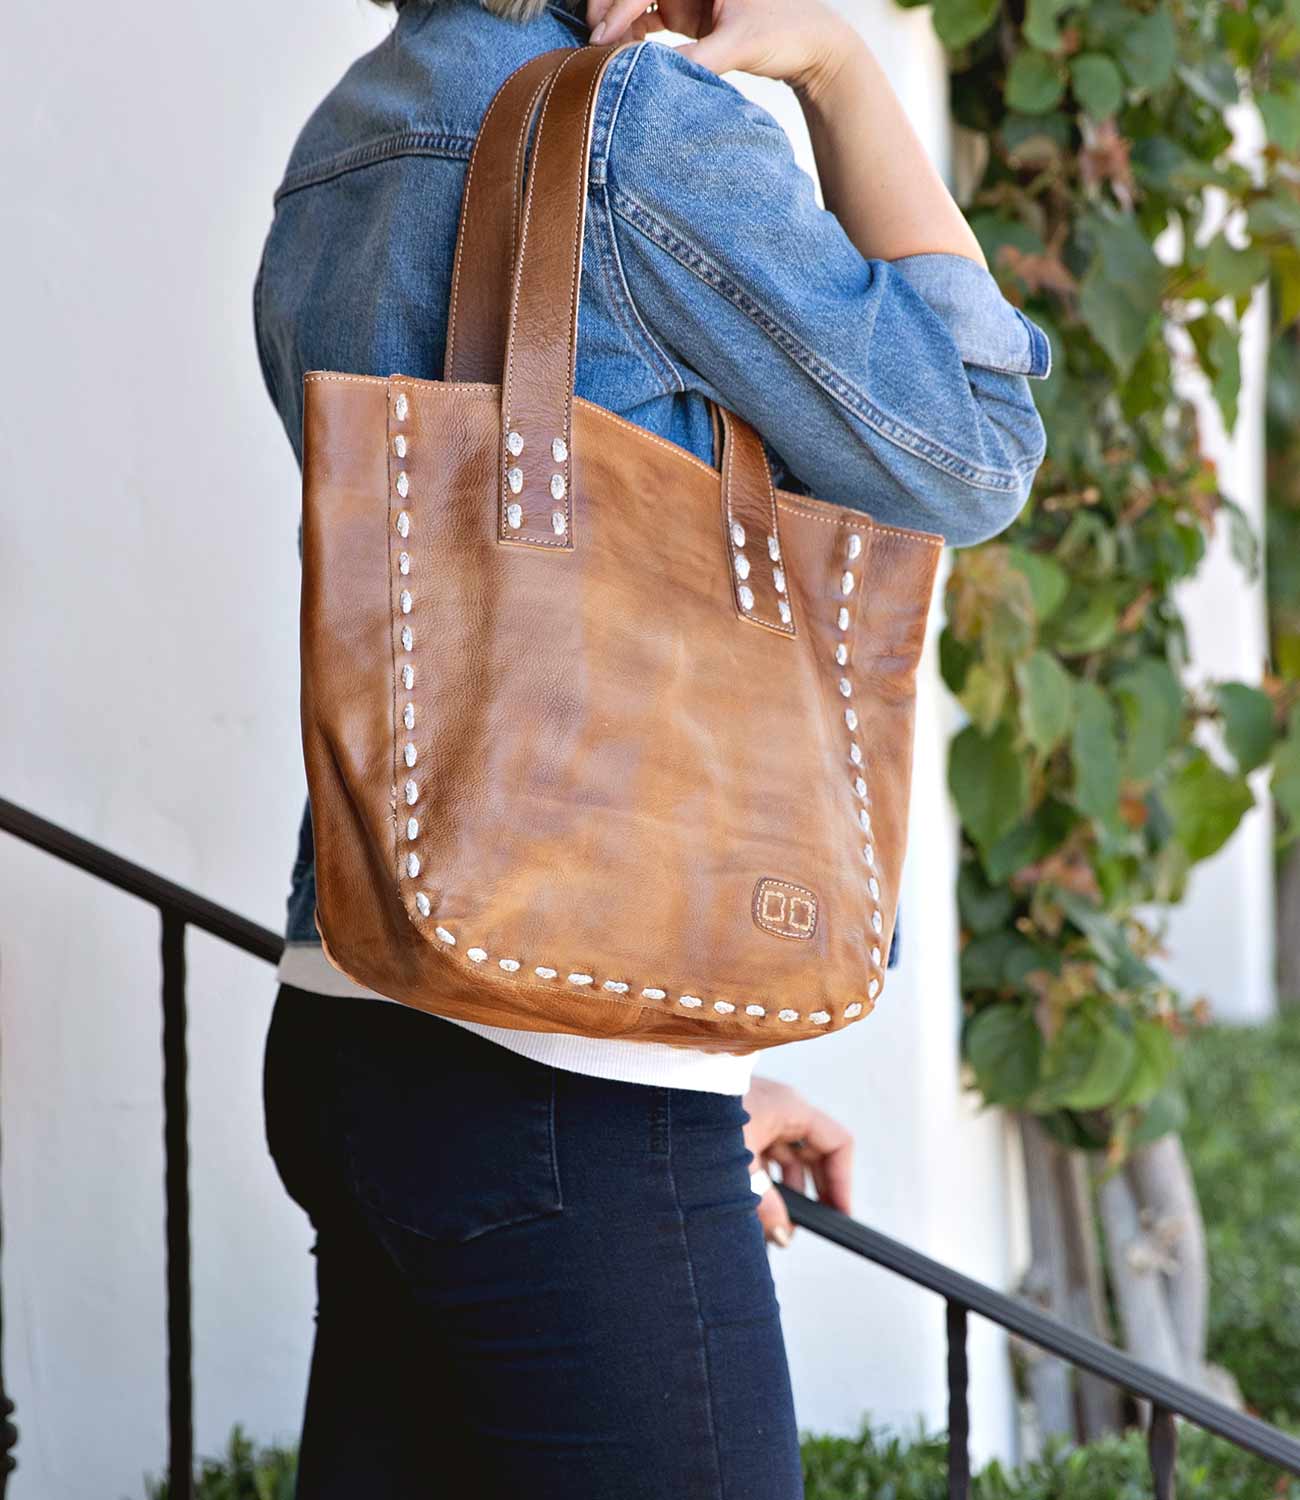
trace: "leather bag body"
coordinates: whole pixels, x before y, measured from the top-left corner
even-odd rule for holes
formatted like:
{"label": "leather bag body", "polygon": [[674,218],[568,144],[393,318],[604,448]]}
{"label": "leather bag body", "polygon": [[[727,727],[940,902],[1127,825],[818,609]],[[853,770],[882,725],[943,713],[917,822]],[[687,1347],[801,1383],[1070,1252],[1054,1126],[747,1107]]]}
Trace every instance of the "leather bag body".
{"label": "leather bag body", "polygon": [[488,111],[468,170],[454,274],[444,381],[317,372],[305,376],[302,722],[316,852],[317,925],[334,966],[377,993],[436,1014],[506,1027],[744,1052],[831,1032],[871,1012],[884,981],[907,831],[915,684],[941,538],[876,524],[860,511],[774,490],[761,440],[739,417],[717,411],[718,468],[574,395],[578,292],[593,100],[613,48],[586,47],[537,57],[507,80]]}

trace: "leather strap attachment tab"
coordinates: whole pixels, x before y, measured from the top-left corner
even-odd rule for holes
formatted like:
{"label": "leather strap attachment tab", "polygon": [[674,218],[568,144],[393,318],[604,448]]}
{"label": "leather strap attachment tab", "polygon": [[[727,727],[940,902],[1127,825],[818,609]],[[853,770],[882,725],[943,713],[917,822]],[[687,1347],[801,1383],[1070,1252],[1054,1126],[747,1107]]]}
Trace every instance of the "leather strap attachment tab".
{"label": "leather strap attachment tab", "polygon": [[542,104],[526,187],[502,378],[498,537],[503,542],[568,551],[574,547],[572,408],[576,362],[578,304],[589,162],[595,100],[604,70],[626,43],[608,47],[585,47],[572,52],[556,72]]}
{"label": "leather strap attachment tab", "polygon": [[736,612],[741,619],[790,637],[796,636],[796,624],[780,537],[778,511],[765,450],[757,432],[740,418],[718,406],[723,429],[722,480],[722,517]]}
{"label": "leather strap attachment tab", "polygon": [[444,362],[445,381],[497,383],[501,377],[522,208],[524,164],[528,140],[544,91],[562,63],[574,53],[572,48],[559,48],[534,57],[513,72],[500,87],[484,115],[467,168],[452,276]]}

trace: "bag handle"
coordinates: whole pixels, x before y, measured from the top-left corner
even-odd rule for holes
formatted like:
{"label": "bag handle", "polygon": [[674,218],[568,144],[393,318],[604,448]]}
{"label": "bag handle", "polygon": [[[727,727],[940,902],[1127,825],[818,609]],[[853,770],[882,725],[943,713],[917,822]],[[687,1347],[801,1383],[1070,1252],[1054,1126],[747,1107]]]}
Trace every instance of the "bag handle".
{"label": "bag handle", "polygon": [[[571,50],[546,85],[524,195],[501,379],[498,539],[503,542],[568,551],[574,548],[572,497],[573,463],[572,408],[577,352],[577,327],[589,160],[596,99],[603,74],[625,43]],[[736,610],[741,619],[788,636],[796,634],[781,558],[778,514],[766,455],[758,435],[740,418],[719,408],[723,435],[721,502]]]}
{"label": "bag handle", "polygon": [[625,44],[575,49],[556,72],[543,101],[527,178],[502,367],[498,539],[564,551],[573,549],[571,423],[581,259],[587,196],[587,175],[595,101],[602,73]]}
{"label": "bag handle", "polygon": [[573,54],[574,48],[560,48],[535,56],[515,70],[500,87],[484,115],[466,171],[449,302],[443,377],[448,381],[497,383],[502,369],[513,272],[518,246],[523,193],[523,168],[528,139],[543,95],[561,64]]}

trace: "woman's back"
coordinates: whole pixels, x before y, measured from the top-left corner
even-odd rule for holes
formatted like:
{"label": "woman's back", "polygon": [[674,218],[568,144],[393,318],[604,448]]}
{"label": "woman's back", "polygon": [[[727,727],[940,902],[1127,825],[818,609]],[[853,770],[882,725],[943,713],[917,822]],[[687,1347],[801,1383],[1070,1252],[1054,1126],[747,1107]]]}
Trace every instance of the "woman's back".
{"label": "woman's back", "polygon": [[[761,432],[778,460],[783,485],[864,509],[885,522],[935,530],[961,545],[998,531],[1017,513],[1042,452],[1042,429],[1022,377],[1046,370],[1046,341],[999,297],[988,273],[951,255],[920,255],[892,264],[862,259],[833,216],[821,209],[777,122],[726,82],[655,43],[645,43],[617,57],[603,82],[593,141],[579,332],[577,392],[708,459],[713,451],[708,398],[736,410]],[[386,40],[352,67],[303,129],[284,178],[257,288],[258,337],[266,380],[297,451],[301,421],[301,376],[312,367],[441,377],[454,249],[465,171],[483,114],[504,77],[537,52],[584,43],[587,28],[554,4],[527,26],[500,19],[472,0],[411,1]]]}

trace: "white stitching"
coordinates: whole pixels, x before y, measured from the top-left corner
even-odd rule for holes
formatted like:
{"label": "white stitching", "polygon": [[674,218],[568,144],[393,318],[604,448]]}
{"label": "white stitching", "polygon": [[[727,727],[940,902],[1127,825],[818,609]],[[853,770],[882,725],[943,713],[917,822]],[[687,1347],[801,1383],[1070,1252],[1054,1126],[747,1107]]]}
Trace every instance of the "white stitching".
{"label": "white stitching", "polygon": [[[776,502],[777,508],[801,519],[840,528],[874,533],[890,543],[913,541],[941,551],[946,544],[943,537],[914,529],[891,526],[873,521],[866,512],[854,511],[842,517],[824,516],[815,512],[809,498],[779,490]],[[582,397],[575,397],[576,404],[598,418],[612,422],[671,454],[675,460],[718,478],[718,470],[685,449]],[[472,393],[500,400],[501,386],[489,382],[441,381],[402,376],[404,384],[450,395]],[[336,374],[332,372],[310,372],[303,377],[305,384],[326,382],[383,385],[390,383],[385,377]]]}
{"label": "white stitching", "polygon": [[[444,364],[444,368],[449,370],[453,364],[460,274],[464,248],[461,236],[458,232],[454,265]],[[505,85],[493,98],[481,122],[469,160],[463,194],[465,201],[469,201],[480,145],[486,133],[488,124],[504,90]],[[519,156],[531,122],[537,99],[552,75],[548,75],[536,86],[523,118],[523,123],[516,146],[516,156],[513,182],[518,183]],[[512,255],[518,234],[518,193],[516,188],[512,229]],[[507,85],[519,74],[532,65],[533,59],[529,59],[505,80]]]}

